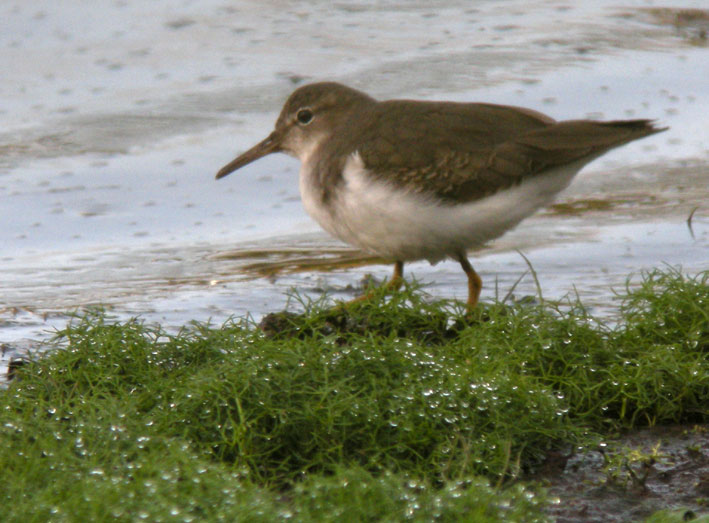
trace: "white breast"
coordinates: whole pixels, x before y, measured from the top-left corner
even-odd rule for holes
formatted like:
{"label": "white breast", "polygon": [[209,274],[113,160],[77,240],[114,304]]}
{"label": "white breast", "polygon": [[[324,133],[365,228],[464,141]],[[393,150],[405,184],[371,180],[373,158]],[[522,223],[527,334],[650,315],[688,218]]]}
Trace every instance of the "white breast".
{"label": "white breast", "polygon": [[404,261],[426,259],[434,263],[448,256],[453,256],[500,236],[539,208],[549,203],[556,194],[566,186],[585,163],[553,170],[504,191],[471,203],[453,205],[442,202],[434,197],[403,190],[369,175],[359,154],[355,153],[347,160],[343,173],[343,181],[327,204],[323,203],[315,185],[310,178],[312,171],[307,161],[303,163],[300,174],[300,190],[305,209],[324,229],[345,242],[382,257]]}

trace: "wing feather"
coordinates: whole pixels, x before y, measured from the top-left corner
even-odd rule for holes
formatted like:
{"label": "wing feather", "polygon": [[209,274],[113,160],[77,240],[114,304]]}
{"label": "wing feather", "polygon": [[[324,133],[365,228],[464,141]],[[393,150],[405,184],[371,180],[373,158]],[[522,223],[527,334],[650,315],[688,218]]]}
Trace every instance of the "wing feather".
{"label": "wing feather", "polygon": [[661,131],[646,120],[599,122],[584,120],[558,122],[540,113],[526,109],[488,104],[470,104],[390,101],[377,104],[365,115],[360,114],[347,128],[358,138],[349,142],[359,144],[350,153],[358,152],[369,171],[380,179],[414,192],[433,192],[441,199],[453,202],[472,201],[489,195],[553,168],[579,161],[587,158],[589,162],[608,150],[641,137]]}

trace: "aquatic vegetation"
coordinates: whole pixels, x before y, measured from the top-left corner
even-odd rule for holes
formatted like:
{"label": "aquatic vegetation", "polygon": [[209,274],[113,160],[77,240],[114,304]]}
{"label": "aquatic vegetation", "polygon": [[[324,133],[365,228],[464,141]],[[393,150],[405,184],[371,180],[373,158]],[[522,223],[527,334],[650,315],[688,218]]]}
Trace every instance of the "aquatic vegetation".
{"label": "aquatic vegetation", "polygon": [[345,308],[310,304],[304,315],[278,313],[257,326],[244,319],[217,326],[192,323],[175,336],[139,321],[115,322],[99,311],[77,318],[59,334],[68,346],[16,369],[16,377],[0,395],[0,495],[7,520],[163,520],[336,521],[346,513],[356,520],[456,520],[474,513],[479,521],[543,521],[547,496],[526,479],[546,465],[549,458],[589,446],[622,430],[669,423],[709,421],[709,272],[691,278],[673,270],[646,274],[640,285],[627,289],[615,327],[596,322],[579,303],[560,306],[486,304],[471,318],[456,304],[424,301],[416,288]]}

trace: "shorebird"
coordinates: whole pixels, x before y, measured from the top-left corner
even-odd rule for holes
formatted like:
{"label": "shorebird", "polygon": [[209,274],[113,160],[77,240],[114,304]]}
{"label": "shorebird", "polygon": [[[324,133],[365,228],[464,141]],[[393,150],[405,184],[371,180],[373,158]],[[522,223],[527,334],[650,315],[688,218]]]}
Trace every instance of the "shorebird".
{"label": "shorebird", "polygon": [[531,109],[494,104],[399,100],[378,101],[363,92],[338,83],[326,82],[305,85],[295,90],[287,100],[270,135],[219,170],[217,180],[270,153],[284,152],[300,159],[299,187],[305,210],[329,233],[345,242],[395,263],[393,275],[386,288],[395,289],[402,284],[404,262],[423,259],[435,263],[447,257],[458,261],[468,278],[468,310],[477,305],[483,282],[468,260],[467,251],[498,237],[543,206],[548,205],[585,165],[613,148],[664,130],[645,119],[605,121],[579,120],[558,121]]}

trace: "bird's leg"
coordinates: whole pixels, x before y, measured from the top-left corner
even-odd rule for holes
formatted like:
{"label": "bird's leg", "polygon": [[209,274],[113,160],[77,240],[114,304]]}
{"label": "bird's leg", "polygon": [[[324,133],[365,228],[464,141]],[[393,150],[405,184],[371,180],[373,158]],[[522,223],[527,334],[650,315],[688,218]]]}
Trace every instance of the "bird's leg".
{"label": "bird's leg", "polygon": [[468,294],[467,307],[469,313],[478,305],[479,297],[482,287],[482,281],[480,277],[476,272],[468,260],[466,254],[462,253],[458,255],[458,260],[468,279]]}
{"label": "bird's leg", "polygon": [[390,280],[386,285],[385,288],[388,292],[398,290],[401,286],[403,282],[403,272],[404,262],[396,260],[393,274]]}
{"label": "bird's leg", "polygon": [[[403,283],[403,270],[404,262],[396,260],[394,268],[394,272],[391,278],[384,286],[384,288],[387,293],[395,291],[399,289]],[[345,303],[348,304],[355,303],[367,300],[373,297],[374,292],[369,292]]]}

